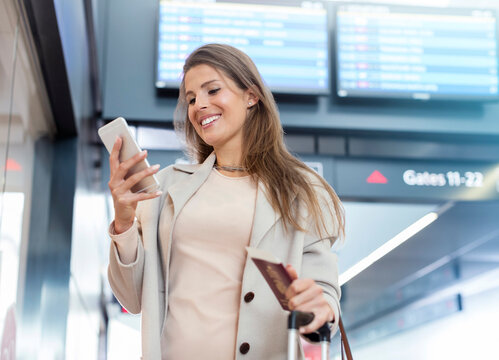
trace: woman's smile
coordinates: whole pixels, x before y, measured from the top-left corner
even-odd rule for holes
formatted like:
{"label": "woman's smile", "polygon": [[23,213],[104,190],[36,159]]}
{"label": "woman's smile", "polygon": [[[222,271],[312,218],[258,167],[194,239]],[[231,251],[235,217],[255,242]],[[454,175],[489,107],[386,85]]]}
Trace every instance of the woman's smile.
{"label": "woman's smile", "polygon": [[221,116],[222,115],[218,114],[216,115],[208,115],[201,117],[200,122],[201,125],[203,129],[205,129],[212,125],[213,125],[214,122],[218,120]]}

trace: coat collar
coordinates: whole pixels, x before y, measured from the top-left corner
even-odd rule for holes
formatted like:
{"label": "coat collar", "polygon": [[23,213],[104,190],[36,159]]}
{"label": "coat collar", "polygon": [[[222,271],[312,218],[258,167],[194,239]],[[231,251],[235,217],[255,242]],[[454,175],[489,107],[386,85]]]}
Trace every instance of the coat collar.
{"label": "coat collar", "polygon": [[263,183],[259,182],[258,187],[253,226],[249,247],[257,247],[265,235],[270,229],[279,219],[281,216],[280,214],[275,212],[272,206],[268,200],[265,187]]}
{"label": "coat collar", "polygon": [[168,192],[172,200],[174,207],[174,216],[175,218],[193,194],[195,193],[208,177],[211,172],[216,159],[215,153],[211,153],[202,164],[180,164],[174,165],[174,169],[178,171],[182,171],[193,175],[186,177],[186,179],[171,186],[168,190]]}
{"label": "coat collar", "polygon": [[211,156],[215,154],[213,152],[203,163],[203,164],[174,164],[173,167],[176,170],[181,171],[187,173],[193,173],[203,165],[207,161],[208,161]]}
{"label": "coat collar", "polygon": [[[202,164],[178,164],[174,165],[174,170],[185,172],[193,175],[187,177],[184,181],[172,185],[168,190],[174,206],[174,220],[191,197],[201,186],[206,180],[211,172],[216,159],[215,153],[211,153]],[[253,227],[250,242],[250,247],[257,247],[261,240],[270,229],[280,218],[280,214],[276,213],[268,200],[265,187],[260,181],[258,185]]]}

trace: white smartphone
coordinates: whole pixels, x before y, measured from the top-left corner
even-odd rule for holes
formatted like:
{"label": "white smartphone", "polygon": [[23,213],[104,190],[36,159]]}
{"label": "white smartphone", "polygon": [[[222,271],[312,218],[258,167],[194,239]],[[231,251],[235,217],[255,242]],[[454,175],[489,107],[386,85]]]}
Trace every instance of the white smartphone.
{"label": "white smartphone", "polygon": [[[118,136],[122,138],[122,144],[119,156],[120,162],[126,161],[141,151],[130,130],[124,118],[118,116],[118,118],[105,125],[98,129],[98,133],[108,152],[111,153],[115,142]],[[141,180],[131,188],[131,192],[138,193],[142,192],[153,193],[159,188],[159,183],[155,175],[153,174]],[[136,173],[150,166],[146,158],[132,167],[128,172],[125,178],[127,178]]]}

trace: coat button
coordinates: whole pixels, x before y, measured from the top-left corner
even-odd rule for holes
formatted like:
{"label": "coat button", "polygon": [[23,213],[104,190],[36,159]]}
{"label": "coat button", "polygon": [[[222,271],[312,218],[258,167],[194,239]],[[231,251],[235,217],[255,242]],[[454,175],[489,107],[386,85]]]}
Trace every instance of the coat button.
{"label": "coat button", "polygon": [[242,354],[247,354],[249,351],[250,347],[249,343],[245,342],[243,343],[242,343],[239,349]]}
{"label": "coat button", "polygon": [[255,294],[253,292],[249,292],[247,293],[246,293],[244,297],[244,301],[247,303],[251,302],[254,298]]}

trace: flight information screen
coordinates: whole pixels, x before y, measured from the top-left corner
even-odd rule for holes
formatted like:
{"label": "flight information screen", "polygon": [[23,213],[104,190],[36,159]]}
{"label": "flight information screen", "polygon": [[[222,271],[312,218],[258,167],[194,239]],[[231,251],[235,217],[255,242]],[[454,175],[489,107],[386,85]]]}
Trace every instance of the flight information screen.
{"label": "flight information screen", "polygon": [[156,84],[156,88],[178,88],[182,77],[182,67],[187,56],[196,48],[206,43],[225,43],[240,49],[249,55],[254,61],[267,85],[275,92],[281,93],[316,94],[324,94],[329,92],[329,42],[326,10],[321,2],[305,1],[301,2],[291,1],[266,1],[245,3],[214,1],[178,1],[160,0],[159,9]]}
{"label": "flight information screen", "polygon": [[339,5],[336,14],[336,92],[339,97],[411,98],[424,100],[433,99],[494,100],[498,98],[498,73],[496,16],[492,10],[433,9],[390,6],[362,5]]}

